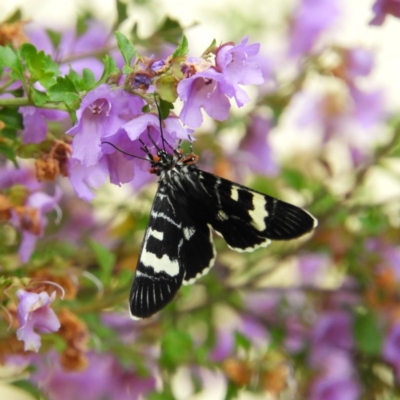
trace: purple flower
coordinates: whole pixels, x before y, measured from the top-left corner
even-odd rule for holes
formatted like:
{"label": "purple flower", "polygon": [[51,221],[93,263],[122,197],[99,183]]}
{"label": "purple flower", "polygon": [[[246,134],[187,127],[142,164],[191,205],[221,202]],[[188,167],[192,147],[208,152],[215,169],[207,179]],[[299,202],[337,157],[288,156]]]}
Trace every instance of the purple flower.
{"label": "purple flower", "polygon": [[344,58],[345,56],[346,76],[348,80],[352,81],[358,77],[363,77],[368,76],[371,72],[374,66],[374,59],[372,53],[366,49],[361,47],[349,49],[345,52]]}
{"label": "purple flower", "polygon": [[82,164],[79,160],[72,158],[69,161],[69,179],[72,186],[77,195],[81,198],[86,201],[90,201],[94,198],[94,194],[93,190],[99,187],[106,181],[107,175],[100,165],[95,165],[87,167]]}
{"label": "purple flower", "polygon": [[3,168],[0,178],[0,189],[7,189],[15,185],[23,185],[26,191],[23,204],[19,206],[13,206],[11,209],[11,222],[15,227],[21,231],[21,243],[18,251],[20,259],[23,263],[28,262],[34,250],[38,238],[42,236],[47,222],[46,214],[51,211],[57,209],[62,193],[60,188],[56,186],[54,195],[51,196],[41,191],[42,186],[37,180],[32,172],[28,169],[10,170]]}
{"label": "purple flower", "polygon": [[209,355],[210,359],[215,362],[219,362],[224,360],[231,356],[233,351],[235,347],[235,343],[234,336],[232,333],[232,331],[222,327],[216,328],[216,338],[214,346]]}
{"label": "purple flower", "polygon": [[144,104],[143,100],[136,96],[130,95],[121,89],[113,90],[106,84],[103,84],[91,91],[85,96],[77,113],[77,122],[67,133],[74,135],[72,146],[73,150],[72,157],[80,161],[82,165],[87,167],[97,165],[102,155],[101,142],[115,135],[123,124],[128,120],[141,113],[141,109]]}
{"label": "purple flower", "polygon": [[377,0],[373,5],[372,9],[375,15],[373,19],[368,23],[371,25],[382,25],[386,18],[386,15],[392,15],[400,19],[400,0]]}
{"label": "purple flower", "polygon": [[240,143],[238,151],[236,152],[235,165],[239,162],[239,167],[242,171],[240,164],[245,164],[252,172],[263,174],[270,176],[275,176],[279,171],[279,167],[276,162],[271,148],[268,142],[268,137],[272,124],[270,120],[258,115],[253,115],[246,134]]}
{"label": "purple flower", "polygon": [[115,184],[125,183],[131,181],[134,175],[133,163],[135,159],[124,155],[108,144],[101,145],[103,141],[108,141],[128,152],[138,154],[140,143],[133,144],[122,127],[126,122],[140,114],[144,103],[140,97],[131,95],[120,89],[113,90],[107,85],[103,84],[86,95],[77,113],[78,123],[67,132],[74,135],[72,146],[73,150],[69,168],[69,177],[72,185],[78,196],[86,200],[93,199],[92,189],[99,187],[105,181],[107,174],[110,175],[111,182]]}
{"label": "purple flower", "polygon": [[91,352],[87,355],[89,364],[87,368],[83,371],[64,371],[61,366],[58,353],[49,353],[47,359],[41,359],[34,363],[37,370],[32,376],[31,379],[38,384],[49,397],[54,400],[73,400],[77,399],[77,393],[84,393],[85,400],[111,399],[126,400],[137,400],[146,396],[147,393],[155,389],[155,378],[151,376],[146,377],[138,375],[134,369],[124,369],[112,354],[99,354]]}
{"label": "purple flower", "polygon": [[307,398],[310,400],[355,400],[359,399],[360,391],[360,387],[358,383],[353,378],[349,377],[331,377],[329,376],[320,378],[314,382],[311,390],[310,397]]}
{"label": "purple flower", "polygon": [[379,89],[371,92],[366,92],[357,88],[355,85],[349,85],[350,94],[352,98],[354,106],[354,112],[353,110],[354,119],[365,129],[369,128],[383,120],[384,114],[384,104],[383,91]]}
{"label": "purple flower", "polygon": [[[148,148],[153,150],[154,146],[149,138],[149,135],[159,147],[163,147],[162,144],[159,119],[157,115],[151,113],[147,113],[134,118],[125,124],[124,124],[122,128],[127,134],[132,141],[134,141],[141,138]],[[164,139],[172,146],[178,139],[187,140],[189,136],[189,132],[187,129],[183,128],[178,118],[171,116],[162,121]],[[140,142],[136,143],[138,150],[141,146]],[[140,155],[144,157],[143,150]]]}
{"label": "purple flower", "polygon": [[22,132],[22,141],[24,144],[33,143],[39,143],[45,140],[48,130],[47,124],[46,120],[57,121],[65,119],[68,115],[67,112],[59,110],[54,110],[42,109],[31,106],[26,106],[18,108],[22,115],[24,128]]}
{"label": "purple flower", "polygon": [[290,25],[290,43],[289,54],[292,56],[301,56],[311,51],[317,41],[323,32],[330,28],[337,20],[340,14],[340,9],[337,1],[327,0],[302,0],[300,5],[295,12]]}
{"label": "purple flower", "polygon": [[12,224],[21,230],[22,236],[20,246],[18,251],[20,258],[23,263],[28,262],[35,248],[36,243],[39,237],[43,236],[44,231],[47,221],[45,214],[52,210],[56,209],[62,194],[61,190],[57,186],[54,197],[42,192],[36,192],[29,195],[23,207],[19,207],[12,210]]}
{"label": "purple flower", "polygon": [[311,364],[315,367],[321,366],[321,365],[327,357],[334,353],[347,353],[353,347],[352,324],[351,316],[347,313],[343,311],[331,311],[320,316],[313,329],[311,337],[312,350],[311,351]]}
{"label": "purple flower", "polygon": [[329,258],[326,254],[320,253],[310,253],[298,256],[298,268],[300,273],[301,283],[305,285],[316,285],[320,282],[323,277],[329,266]]}
{"label": "purple flower", "polygon": [[28,292],[20,288],[16,293],[19,300],[17,311],[18,319],[20,327],[17,331],[17,338],[24,342],[24,350],[38,352],[41,344],[41,340],[40,335],[35,331],[42,333],[49,333],[58,331],[60,324],[55,312],[48,306],[55,300],[55,293],[54,291],[50,297],[47,292],[35,293]]}
{"label": "purple flower", "polygon": [[393,367],[396,375],[396,379],[400,382],[400,323],[397,323],[392,327],[387,336],[384,343],[382,352],[383,358],[386,362],[390,363]]}
{"label": "purple flower", "polygon": [[254,84],[260,84],[264,81],[259,63],[255,61],[259,48],[259,44],[248,45],[246,36],[239,45],[225,44],[220,47],[216,54],[216,63],[215,67],[210,66],[205,60],[188,60],[183,71],[188,77],[179,82],[177,89],[179,96],[184,103],[180,116],[183,123],[193,128],[199,127],[203,120],[201,108],[212,118],[221,121],[227,118],[230,108],[229,98],[235,97],[236,104],[240,107],[249,101],[249,97],[239,85]]}
{"label": "purple flower", "polygon": [[230,103],[228,97],[233,97],[235,93],[234,87],[227,81],[225,76],[211,68],[203,72],[199,72],[194,75],[179,82],[177,89],[179,96],[184,103],[183,107],[180,114],[180,118],[184,124],[192,128],[196,128],[200,126],[203,120],[201,112],[201,107],[211,117],[219,121],[227,119],[230,108]]}
{"label": "purple flower", "polygon": [[286,333],[284,345],[287,350],[291,353],[297,353],[304,349],[307,337],[308,337],[308,330],[300,320],[295,316],[290,316],[286,318],[285,325]]}
{"label": "purple flower", "polygon": [[239,45],[235,46],[231,44],[222,45],[218,50],[216,56],[216,67],[225,77],[227,81],[233,85],[235,92],[234,96],[237,104],[240,107],[249,102],[249,98],[247,94],[239,85],[260,84],[264,82],[259,63],[253,59],[258,55],[260,45],[256,43],[247,46],[248,37],[244,37]]}
{"label": "purple flower", "polygon": [[359,383],[354,373],[354,368],[348,355],[339,352],[330,354],[321,360],[318,378],[313,382],[310,391],[309,400],[358,400],[361,391]]}
{"label": "purple flower", "polygon": [[104,68],[103,64],[100,60],[93,56],[84,56],[94,51],[103,49],[114,44],[114,36],[110,35],[110,31],[102,22],[92,20],[88,22],[87,29],[83,35],[77,37],[74,30],[65,30],[61,32],[60,42],[56,50],[49,36],[43,27],[33,24],[28,25],[26,29],[28,37],[38,50],[42,50],[47,54],[51,55],[53,59],[60,63],[60,68],[62,75],[67,74],[70,68],[81,74],[84,68],[90,69],[94,74],[96,79],[99,79]]}
{"label": "purple flower", "polygon": [[253,347],[257,349],[264,348],[269,340],[269,335],[266,329],[256,318],[245,315],[240,315],[231,320],[227,319],[222,323],[220,323],[216,330],[216,341],[213,349],[210,355],[211,359],[215,361],[221,361],[229,357],[233,352],[235,348],[235,333],[239,333],[247,338],[251,342]]}

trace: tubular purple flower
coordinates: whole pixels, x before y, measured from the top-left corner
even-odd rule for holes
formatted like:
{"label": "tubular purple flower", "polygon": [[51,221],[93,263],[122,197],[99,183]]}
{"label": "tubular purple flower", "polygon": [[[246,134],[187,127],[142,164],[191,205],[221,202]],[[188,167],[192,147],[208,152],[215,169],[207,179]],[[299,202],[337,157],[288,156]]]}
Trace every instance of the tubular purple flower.
{"label": "tubular purple flower", "polygon": [[[143,151],[140,150],[141,144],[138,140],[140,138],[152,150],[154,146],[149,138],[149,134],[154,142],[160,147],[163,148],[162,143],[158,116],[152,113],[147,113],[134,118],[122,126],[123,129],[131,140],[136,142],[137,147],[140,151],[140,153],[133,153],[144,157]],[[187,140],[189,136],[189,131],[182,126],[178,118],[171,116],[162,121],[164,138],[172,147],[178,139]],[[139,161],[139,165],[143,164]]]}
{"label": "tubular purple flower", "polygon": [[55,298],[55,292],[53,292],[50,297],[47,292],[36,293],[28,292],[23,289],[19,289],[16,294],[19,300],[17,311],[18,319],[20,327],[17,331],[17,338],[24,342],[24,350],[38,352],[41,345],[41,340],[40,336],[36,331],[40,333],[49,333],[58,331],[60,327],[60,323],[54,311],[49,307]]}
{"label": "tubular purple flower", "polygon": [[222,45],[218,50],[216,56],[216,68],[221,71],[225,78],[234,88],[234,97],[238,106],[240,107],[249,102],[250,100],[247,94],[239,85],[262,84],[264,81],[259,63],[255,59],[258,54],[260,48],[260,44],[256,43],[249,45],[247,44],[248,38],[247,36],[242,39],[240,44],[236,46],[229,44]]}
{"label": "tubular purple flower", "polygon": [[57,110],[50,110],[42,109],[30,106],[19,107],[19,111],[22,115],[24,128],[22,132],[22,141],[24,144],[33,143],[39,143],[45,140],[48,131],[47,124],[46,120],[57,121],[65,119],[68,115],[65,111]]}
{"label": "tubular purple flower", "polygon": [[180,118],[184,124],[192,128],[196,128],[200,126],[203,121],[201,111],[201,107],[211,117],[219,121],[227,119],[230,108],[230,103],[228,97],[233,97],[235,94],[235,88],[226,79],[222,74],[211,68],[203,72],[199,72],[194,75],[179,82],[177,89],[179,96],[184,103],[183,107],[180,114]]}
{"label": "tubular purple flower", "polygon": [[300,276],[301,283],[304,285],[318,285],[329,267],[329,258],[326,254],[320,253],[307,253],[299,256],[298,259],[298,268]]}
{"label": "tubular purple flower", "polygon": [[252,115],[251,122],[245,136],[240,143],[239,146],[242,162],[246,163],[249,168],[254,172],[271,176],[275,176],[279,171],[279,167],[276,162],[271,148],[268,142],[268,137],[272,124],[270,120],[258,115]]}
{"label": "tubular purple flower", "polygon": [[84,98],[77,113],[78,122],[67,133],[74,135],[72,146],[73,150],[72,157],[78,160],[86,167],[96,165],[99,161],[102,155],[102,151],[101,142],[106,138],[113,136],[127,120],[141,113],[141,109],[144,104],[143,100],[136,96],[130,95],[121,89],[112,90],[108,85],[102,84],[97,88],[88,93]]}
{"label": "tubular purple flower", "polygon": [[372,9],[375,15],[373,19],[368,24],[378,26],[383,24],[385,20],[387,15],[391,15],[400,18],[400,0],[377,0],[373,5]]}
{"label": "tubular purple flower", "polygon": [[52,352],[44,359],[39,359],[33,364],[36,368],[35,372],[31,375],[31,380],[41,387],[48,397],[54,400],[76,400],[79,393],[84,393],[85,400],[113,399],[124,400],[138,400],[145,397],[147,393],[155,389],[155,378],[152,376],[143,376],[139,374],[133,369],[125,369],[113,355],[90,352],[87,355],[89,366],[83,371],[67,371],[63,370],[60,362],[59,356],[56,352]]}
{"label": "tubular purple flower", "polygon": [[93,165],[88,167],[83,165],[78,159],[72,158],[69,161],[69,179],[72,186],[77,195],[81,198],[86,201],[90,201],[94,198],[94,194],[93,189],[97,188],[102,185],[105,181],[107,177],[106,173],[101,165]]}
{"label": "tubular purple flower", "polygon": [[302,0],[299,6],[295,11],[290,26],[290,43],[289,54],[294,57],[301,56],[311,51],[317,41],[323,32],[331,27],[337,20],[341,13],[338,2],[330,0]]}
{"label": "tubular purple flower", "polygon": [[354,378],[345,376],[339,377],[323,376],[315,381],[312,386],[310,395],[309,400],[355,400],[359,399],[360,393],[360,386]]}
{"label": "tubular purple flower", "polygon": [[15,226],[21,229],[22,237],[18,253],[22,262],[28,262],[34,250],[39,237],[43,236],[45,226],[47,225],[47,219],[44,214],[57,208],[62,195],[61,189],[56,186],[54,197],[42,192],[36,192],[30,195],[25,203],[25,207],[36,210],[34,222],[35,228],[33,231],[30,223],[28,223],[28,230],[25,226],[25,219],[24,215],[19,215],[14,211],[12,211],[12,221]]}
{"label": "tubular purple flower", "polygon": [[397,381],[400,382],[400,323],[396,323],[390,330],[385,339],[382,351],[382,355],[384,360],[393,366]]}
{"label": "tubular purple flower", "polygon": [[351,350],[354,343],[352,333],[352,320],[350,314],[343,311],[331,311],[320,316],[313,330],[311,338],[312,348],[310,355],[310,361],[312,366],[319,368],[326,358],[332,354],[344,353],[345,354]]}

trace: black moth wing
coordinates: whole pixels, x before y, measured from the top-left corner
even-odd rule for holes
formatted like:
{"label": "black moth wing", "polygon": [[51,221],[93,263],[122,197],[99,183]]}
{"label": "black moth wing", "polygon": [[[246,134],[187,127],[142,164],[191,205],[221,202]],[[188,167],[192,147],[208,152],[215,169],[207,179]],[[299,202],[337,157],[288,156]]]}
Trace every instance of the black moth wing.
{"label": "black moth wing", "polygon": [[180,251],[180,259],[185,270],[185,274],[183,280],[183,284],[185,285],[194,283],[197,279],[206,274],[214,265],[216,256],[216,252],[213,241],[213,235],[211,226],[202,219],[200,214],[190,207],[180,207],[179,209],[182,213],[184,244]]}
{"label": "black moth wing", "polygon": [[[224,238],[230,248],[237,251],[251,251],[259,247],[265,247],[273,240],[287,240],[297,238],[313,230],[317,225],[317,220],[303,209],[246,187],[198,169],[193,166],[191,175],[186,174],[191,182],[192,189],[197,186],[197,190],[192,190],[193,209],[202,209],[204,219]],[[197,185],[193,176],[196,176]]]}
{"label": "black moth wing", "polygon": [[190,284],[209,271],[214,264],[216,253],[213,242],[211,227],[194,212],[190,208],[184,192],[177,188],[171,192],[171,188],[161,181],[155,197],[140,254],[130,295],[130,310],[132,318],[138,319],[149,317],[166,306],[172,299],[182,284]]}
{"label": "black moth wing", "polygon": [[140,254],[130,294],[130,309],[131,317],[135,319],[148,318],[170,302],[180,287],[184,276],[184,270],[179,258],[179,253],[184,241],[181,221],[177,215],[168,195],[166,186],[160,183],[153,203]]}

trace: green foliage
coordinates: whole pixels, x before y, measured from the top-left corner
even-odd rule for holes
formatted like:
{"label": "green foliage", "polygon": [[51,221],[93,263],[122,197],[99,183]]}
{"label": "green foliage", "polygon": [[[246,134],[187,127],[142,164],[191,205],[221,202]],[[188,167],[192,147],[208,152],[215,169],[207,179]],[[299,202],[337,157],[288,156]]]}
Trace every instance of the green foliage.
{"label": "green foliage", "polygon": [[161,348],[162,352],[160,360],[161,365],[165,368],[169,370],[174,371],[178,365],[185,363],[189,360],[193,358],[194,347],[189,333],[181,330],[175,329],[171,326],[163,335],[161,339]]}
{"label": "green foliage", "polygon": [[379,326],[378,317],[371,312],[367,311],[355,313],[354,332],[354,337],[356,341],[357,347],[364,353],[369,356],[377,356],[380,354],[383,341],[383,334]]}
{"label": "green foliage", "polygon": [[119,49],[120,50],[123,57],[127,66],[131,66],[130,65],[132,58],[136,56],[136,51],[134,46],[132,42],[124,35],[120,32],[116,31],[115,34]]}
{"label": "green foliage", "polygon": [[64,76],[66,77],[57,77],[57,83],[50,87],[47,92],[50,100],[57,102],[64,102],[67,106],[72,107],[78,107],[80,98],[79,93],[74,83],[69,75]]}
{"label": "green foliage", "polygon": [[162,38],[163,41],[168,42],[174,44],[178,44],[183,34],[183,29],[180,24],[178,20],[168,17],[166,17],[152,36],[154,40],[155,37]]}
{"label": "green foliage", "polygon": [[45,54],[43,51],[37,52],[36,48],[32,44],[26,43],[21,46],[20,52],[21,56],[25,63],[31,75],[30,79],[32,84],[37,81],[47,89],[54,85],[56,78],[60,73],[58,64],[52,60],[50,56]]}
{"label": "green foliage", "polygon": [[160,98],[159,105],[160,113],[160,117],[162,120],[167,118],[169,116],[170,112],[174,107],[173,104],[167,101],[162,98]]}
{"label": "green foliage", "polygon": [[99,243],[93,240],[88,240],[88,243],[94,254],[99,265],[101,270],[99,278],[102,282],[107,283],[110,281],[114,265],[115,265],[115,255]]}
{"label": "green foliage", "polygon": [[182,38],[181,42],[172,55],[172,58],[188,55],[187,54],[189,50],[188,43],[188,41],[185,35],[183,35]]}
{"label": "green foliage", "polygon": [[175,78],[170,75],[166,75],[157,80],[156,85],[157,93],[159,94],[160,98],[166,102],[168,102],[172,105],[172,109],[173,107],[172,103],[175,102],[178,96],[177,89],[176,90],[177,83]]}
{"label": "green foliage", "polygon": [[11,73],[11,77],[16,80],[20,80],[25,86],[26,82],[24,72],[24,68],[22,62],[20,58],[11,48],[7,47],[0,46],[0,68],[3,69],[6,67],[10,69]]}
{"label": "green foliage", "polygon": [[114,59],[108,55],[106,55],[103,61],[104,65],[104,69],[101,77],[98,83],[98,84],[105,83],[109,77],[118,74],[119,72]]}

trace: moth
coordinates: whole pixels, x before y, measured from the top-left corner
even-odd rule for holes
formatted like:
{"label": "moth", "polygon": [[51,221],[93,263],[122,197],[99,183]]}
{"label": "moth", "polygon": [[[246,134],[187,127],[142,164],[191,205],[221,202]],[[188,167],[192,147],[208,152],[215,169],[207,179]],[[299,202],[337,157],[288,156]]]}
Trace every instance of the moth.
{"label": "moth", "polygon": [[223,238],[231,249],[239,252],[250,251],[266,246],[273,240],[287,240],[297,238],[313,230],[317,225],[317,221],[310,213],[296,206],[201,170],[196,165],[200,158],[191,150],[187,155],[180,149],[173,149],[172,153],[160,148],[152,141],[157,150],[157,155],[152,155],[144,144],[144,149],[151,164],[150,172],[158,176],[158,187],[151,210],[141,249],[129,298],[131,318],[136,319],[148,318],[164,308],[174,297],[181,285],[191,284],[210,270],[215,263],[216,253],[213,241],[213,230]]}

